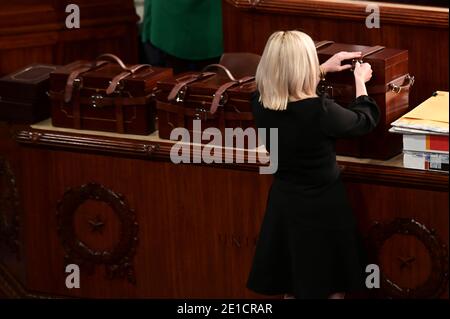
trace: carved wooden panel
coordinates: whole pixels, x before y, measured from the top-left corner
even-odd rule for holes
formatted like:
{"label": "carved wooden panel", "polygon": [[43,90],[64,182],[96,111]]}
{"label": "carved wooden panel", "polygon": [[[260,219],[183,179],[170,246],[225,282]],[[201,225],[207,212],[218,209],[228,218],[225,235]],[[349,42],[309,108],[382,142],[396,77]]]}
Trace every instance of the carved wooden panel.
{"label": "carved wooden panel", "polygon": [[[27,129],[16,134],[21,156],[27,159],[20,164],[23,194],[26,225],[23,248],[26,259],[26,288],[43,294],[96,298],[264,298],[244,288],[254,253],[254,248],[272,180],[271,176],[258,175],[258,164],[176,165],[170,161],[170,144],[162,141],[151,141],[33,130]],[[369,235],[374,220],[385,226],[398,218],[413,219],[428,229],[425,238],[437,238],[434,242],[448,244],[448,174],[369,164],[340,161],[349,198],[357,217],[362,235]],[[428,281],[436,254],[429,252],[426,240],[396,232],[382,240],[383,245],[371,249],[379,258],[381,270],[394,284],[412,291]],[[121,240],[122,220],[116,210],[129,211],[120,202],[119,191],[126,191],[126,206],[136,208],[135,217],[139,222],[139,242],[132,260],[136,285],[127,280],[107,280],[110,257]],[[81,265],[81,289],[68,290],[65,285],[64,267],[71,259],[65,260],[64,256],[72,256],[72,261]],[[427,295],[442,298],[448,297],[448,286],[434,285]],[[57,200],[61,200],[59,218],[55,217]],[[87,271],[94,268],[95,273],[91,275]],[[94,180],[95,184],[84,184]]]}
{"label": "carved wooden panel", "polygon": [[370,262],[379,265],[382,276],[381,289],[371,289],[370,293],[382,298],[448,298],[448,266],[449,202],[448,190],[428,190],[399,185],[394,187],[366,181],[361,183],[344,178],[349,199],[357,219],[361,233],[366,239],[367,248],[370,256]]}
{"label": "carved wooden panel", "polygon": [[26,287],[14,276],[6,266],[0,263],[0,299],[54,299],[60,299],[64,297],[54,295],[53,296],[41,294],[34,292],[28,291]]}
{"label": "carved wooden panel", "polygon": [[19,240],[18,236],[19,230],[19,199],[15,177],[7,160],[1,157],[0,158],[0,245],[5,244],[11,252],[18,254],[19,252]]}
{"label": "carved wooden panel", "polygon": [[382,292],[384,296],[391,298],[438,298],[445,290],[448,284],[448,247],[440,238],[434,229],[430,229],[425,225],[413,219],[407,218],[397,218],[388,223],[377,223],[370,229],[369,238],[373,253],[375,254],[382,273]]}
{"label": "carved wooden panel", "polygon": [[[138,227],[133,209],[129,208],[124,196],[96,183],[89,183],[66,191],[57,208],[58,226],[58,232],[66,253],[66,264],[74,263],[78,265],[89,274],[94,273],[94,266],[100,264],[106,267],[107,278],[125,278],[132,283],[136,283],[136,278],[132,261],[135,253],[138,239]],[[95,202],[89,204],[89,200]]]}

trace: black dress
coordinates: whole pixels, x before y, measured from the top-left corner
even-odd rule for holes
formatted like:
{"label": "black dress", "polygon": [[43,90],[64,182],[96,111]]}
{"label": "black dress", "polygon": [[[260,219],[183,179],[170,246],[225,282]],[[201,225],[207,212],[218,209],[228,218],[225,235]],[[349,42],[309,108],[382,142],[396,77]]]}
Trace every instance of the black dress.
{"label": "black dress", "polygon": [[[266,213],[262,224],[251,271],[247,283],[248,288],[258,293],[270,295],[292,294],[297,298],[327,298],[331,293],[361,290],[365,287],[365,264],[362,247],[356,229],[356,222],[349,204],[336,161],[335,146],[335,139],[341,137],[359,136],[369,132],[376,126],[379,120],[379,108],[373,99],[367,96],[360,96],[346,109],[325,97],[311,98],[289,103],[285,111],[275,111],[266,109],[258,102],[259,94],[254,95],[252,105],[257,128],[278,128],[278,168],[268,196]],[[270,152],[270,138],[268,133],[266,147]]]}

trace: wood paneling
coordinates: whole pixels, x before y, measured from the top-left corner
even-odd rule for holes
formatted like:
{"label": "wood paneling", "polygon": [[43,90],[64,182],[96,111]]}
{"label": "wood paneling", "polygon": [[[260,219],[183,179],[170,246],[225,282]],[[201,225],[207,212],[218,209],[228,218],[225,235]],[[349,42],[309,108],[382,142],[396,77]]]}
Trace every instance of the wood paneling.
{"label": "wood paneling", "polygon": [[[69,151],[87,151],[109,155],[166,161],[170,159],[170,152],[174,142],[166,140],[159,142],[142,141],[102,136],[55,132],[34,129],[17,131],[15,137],[18,142],[25,145],[38,145],[57,148]],[[387,165],[369,164],[354,162],[347,160],[339,161],[339,165],[347,180],[355,182],[383,184],[394,187],[406,187],[440,191],[449,191],[448,175],[444,173],[429,171],[409,169]],[[235,152],[232,157],[223,156],[223,163],[212,163],[208,166],[224,168],[231,168],[225,161],[230,160],[234,163],[232,169],[258,172],[260,166],[247,160],[251,156],[255,158],[259,156],[255,151],[245,150],[242,155]],[[195,149],[191,148],[192,156],[201,156],[202,149]]]}
{"label": "wood paneling", "polygon": [[301,0],[263,0],[259,1],[229,0],[223,0],[224,28],[224,46],[226,52],[246,51],[261,54],[267,40],[271,33],[278,30],[298,29],[308,33],[314,40],[332,40],[337,42],[367,45],[381,45],[392,48],[405,49],[409,50],[409,73],[415,76],[416,80],[415,84],[411,91],[410,105],[415,106],[427,98],[436,90],[448,90],[448,9],[440,8],[430,8],[415,6],[387,4],[380,4],[380,14],[381,24],[379,29],[368,29],[365,25],[365,20],[368,15],[365,10],[367,3],[356,1],[323,1]]}
{"label": "wood paneling", "polygon": [[80,8],[81,29],[66,29],[65,22],[67,15],[64,8],[72,1],[61,1],[49,0],[43,1],[23,0],[18,2],[0,4],[0,75],[9,74],[20,68],[33,63],[42,63],[65,64],[78,59],[93,59],[100,54],[108,52],[118,55],[128,63],[136,63],[138,58],[138,28],[137,24],[138,18],[135,12],[133,0],[116,0],[108,1],[101,0],[91,1],[76,1]]}
{"label": "wood paneling", "polygon": [[[24,287],[41,295],[130,298],[135,297],[196,298],[254,298],[264,297],[248,291],[245,287],[272,177],[258,174],[258,164],[219,164],[215,166],[202,164],[173,164],[170,160],[170,142],[152,143],[134,140],[31,130],[24,130],[17,133],[20,174],[19,186],[24,215],[21,230],[23,234],[23,258],[26,276],[22,281]],[[435,240],[448,248],[448,174],[413,170],[389,166],[361,164],[346,161],[340,163],[350,199],[374,262],[380,263],[382,272],[397,284],[412,291],[410,297],[414,297],[415,288],[430,278],[440,287],[425,291],[428,297],[447,297],[446,282],[442,283],[441,277],[430,274],[432,253],[427,249],[426,242]],[[95,264],[95,256],[85,257],[82,266],[81,289],[68,290],[65,286],[65,256],[73,254],[66,247],[58,230],[62,230],[57,217],[62,212],[60,203],[72,191],[87,183],[95,183],[116,194],[120,204],[105,203],[101,196],[84,202],[75,213],[75,236],[83,241],[93,252],[109,250],[118,242],[117,229],[121,225],[120,212],[125,206],[133,214],[138,227],[136,248],[128,253],[136,281],[134,285],[125,275],[110,279],[104,264]],[[423,237],[396,234],[386,239],[379,250],[371,250],[370,237],[374,225],[394,222],[399,218],[413,219],[434,233]],[[89,223],[94,220],[103,223],[102,231],[93,231]],[[416,259],[406,269],[399,258],[412,258]],[[93,272],[89,273],[88,262],[94,262]]]}
{"label": "wood paneling", "polygon": [[[361,233],[366,240],[366,244],[370,246],[369,253],[373,262],[379,265],[382,272],[392,284],[384,283],[385,289],[390,291],[396,284],[400,289],[397,295],[375,291],[375,295],[383,298],[387,295],[391,297],[430,298],[448,298],[448,281],[445,273],[448,273],[448,256],[444,256],[448,250],[448,209],[448,191],[436,191],[420,189],[412,189],[406,185],[394,187],[369,183],[356,183],[346,180],[347,192],[358,220]],[[376,243],[371,242],[371,233],[378,224],[387,224],[380,227],[380,232],[384,231],[389,223],[394,223],[399,219],[403,219],[405,223],[412,225],[411,230],[405,232],[398,225],[394,234],[376,234],[376,236],[386,237],[376,250],[370,250]],[[431,288],[420,288],[428,281]],[[422,236],[421,230],[431,233]],[[437,243],[438,248],[432,244]]]}
{"label": "wood paneling", "polygon": [[[20,130],[23,126],[12,126],[0,121],[0,160],[2,168],[0,174],[0,233],[0,237],[7,240],[0,240],[0,259],[5,268],[0,265],[0,273],[4,272],[8,269],[8,275],[4,275],[0,282],[6,283],[11,281],[5,278],[14,277],[16,281],[25,282],[25,270],[23,244],[23,232],[21,226],[24,220],[22,203],[20,195],[20,181],[22,180],[19,149],[14,141],[14,137],[16,130]],[[7,288],[9,295],[16,292],[10,290],[13,288]],[[10,286],[9,282],[6,286]]]}
{"label": "wood paneling", "polygon": [[[12,297],[36,297],[40,295],[90,297],[244,298],[263,297],[250,292],[245,287],[272,177],[258,174],[258,164],[176,165],[170,161],[170,149],[172,144],[16,128],[19,132],[13,137],[11,126],[0,126],[0,154],[9,162],[15,177],[20,201],[19,238],[19,258],[0,248],[0,293]],[[448,283],[444,280],[449,257],[440,251],[448,251],[448,174],[415,170],[389,166],[357,163],[348,160],[339,162],[350,200],[355,211],[372,260],[380,265],[383,275],[401,288],[395,297],[448,297]],[[435,89],[448,89],[447,57],[448,53],[448,17],[430,11],[382,9],[382,30],[368,30],[362,25],[366,15],[359,6],[344,1],[323,5],[316,1],[225,1],[224,10],[226,51],[247,51],[261,53],[268,35],[276,29],[302,28],[315,38],[372,45],[376,44],[409,49],[411,73],[417,76],[413,96],[417,101],[426,98]],[[90,35],[111,49],[132,45],[124,36],[129,29],[123,24],[104,26],[101,19],[76,33],[61,33],[51,13],[63,3],[56,0],[49,2],[19,0],[15,8],[0,13],[0,60],[8,56],[8,62],[0,62],[0,73],[26,62],[31,57],[48,62],[85,57],[95,53],[99,47],[91,42]],[[59,205],[81,189],[88,189],[89,197],[75,212],[73,236],[83,241],[89,254],[82,256],[81,289],[66,289],[64,267],[75,253],[68,250],[61,232],[68,228],[61,224],[60,214],[70,214],[72,205]],[[136,221],[137,225],[136,244],[125,245],[125,257],[102,264],[110,250],[122,257],[121,252],[114,252],[114,246],[122,241],[116,229]],[[33,13],[37,10],[48,13],[42,20],[45,24],[34,27],[39,40],[27,35],[33,28]],[[106,200],[89,187],[82,188],[86,185],[97,185],[109,194]],[[391,296],[388,286],[374,294],[379,297]],[[22,23],[17,23],[12,17],[18,12],[24,15]],[[15,28],[6,28],[7,20]],[[129,280],[131,270],[136,281]],[[92,221],[100,226],[94,230]],[[81,42],[87,46],[76,48]],[[105,26],[107,33],[100,31]]]}
{"label": "wood paneling", "polygon": [[[243,286],[251,261],[248,257],[252,254],[254,241],[257,234],[264,202],[270,179],[256,179],[254,173],[247,173],[203,167],[175,166],[170,163],[156,162],[63,152],[49,152],[45,150],[29,148],[23,150],[23,156],[30,158],[43,169],[36,169],[31,166],[24,167],[24,179],[38,181],[39,188],[45,189],[45,193],[35,193],[33,183],[24,184],[24,198],[25,210],[29,212],[26,223],[34,227],[27,227],[25,242],[27,261],[27,288],[45,293],[91,297],[168,297],[183,298],[248,297],[252,296]],[[139,226],[138,245],[134,262],[136,277],[136,285],[120,279],[109,280],[105,278],[105,269],[99,264],[93,275],[82,273],[81,289],[69,291],[65,286],[64,259],[65,254],[56,230],[56,205],[67,188],[81,185],[92,180],[124,195],[129,205],[134,209]],[[107,216],[106,232],[102,234],[90,234],[88,229],[82,230],[78,237],[97,236],[96,240],[110,242],[107,231],[114,220],[112,216]],[[93,217],[100,212],[96,206],[86,203],[84,208]],[[241,201],[242,189],[254,190],[245,202]],[[195,185],[199,187],[193,192],[186,191]],[[90,248],[99,249],[98,244]]]}

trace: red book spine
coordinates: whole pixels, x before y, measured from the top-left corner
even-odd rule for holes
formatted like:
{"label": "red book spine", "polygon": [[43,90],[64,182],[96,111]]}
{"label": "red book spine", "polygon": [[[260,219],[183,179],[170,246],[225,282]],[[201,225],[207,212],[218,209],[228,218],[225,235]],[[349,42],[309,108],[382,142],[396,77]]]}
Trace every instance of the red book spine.
{"label": "red book spine", "polygon": [[449,150],[449,138],[448,136],[436,135],[429,135],[427,139],[427,149],[432,150],[440,151],[444,151],[448,152]]}

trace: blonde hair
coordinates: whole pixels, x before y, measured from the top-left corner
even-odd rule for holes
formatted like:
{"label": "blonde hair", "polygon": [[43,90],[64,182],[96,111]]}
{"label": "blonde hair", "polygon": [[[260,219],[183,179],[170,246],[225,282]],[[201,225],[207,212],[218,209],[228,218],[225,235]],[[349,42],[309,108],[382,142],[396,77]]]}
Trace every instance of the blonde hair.
{"label": "blonde hair", "polygon": [[319,81],[319,76],[320,72],[317,52],[313,40],[305,33],[298,31],[279,31],[272,34],[268,40],[256,72],[256,81],[258,90],[260,94],[260,101],[265,108],[276,110],[285,110],[289,101],[303,99],[312,97],[316,97],[316,88]]}

